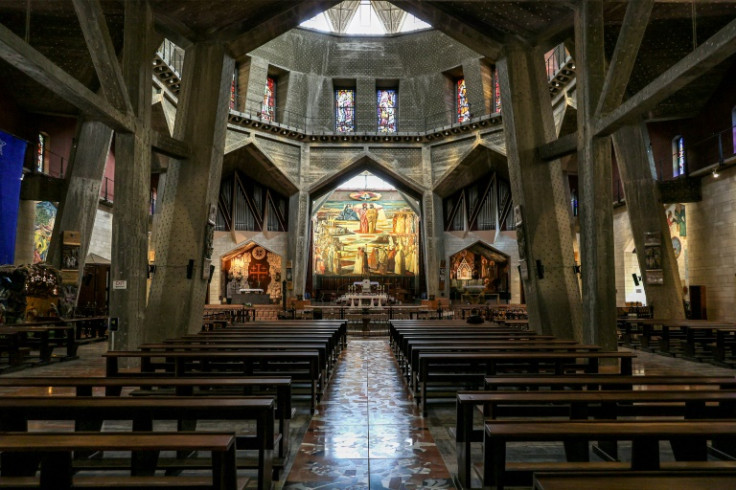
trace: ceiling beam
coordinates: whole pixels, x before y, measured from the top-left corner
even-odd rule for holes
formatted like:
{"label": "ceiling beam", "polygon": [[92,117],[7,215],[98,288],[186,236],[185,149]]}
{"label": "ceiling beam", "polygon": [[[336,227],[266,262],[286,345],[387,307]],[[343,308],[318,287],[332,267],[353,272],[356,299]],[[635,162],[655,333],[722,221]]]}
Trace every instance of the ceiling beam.
{"label": "ceiling beam", "polygon": [[120,65],[110,35],[102,8],[98,0],[73,0],[74,7],[105,98],[117,109],[128,114],[132,113],[132,106],[125,85]]}
{"label": "ceiling beam", "polygon": [[49,59],[26,43],[5,26],[0,23],[0,58],[4,60],[55,94],[76,107],[85,115],[91,119],[99,121],[120,132],[133,132],[134,122],[131,116],[120,112],[100,96],[91,91],[83,84],[60,68]]}
{"label": "ceiling beam", "polygon": [[184,160],[189,159],[191,152],[191,148],[188,143],[171,137],[158,131],[153,131],[152,138],[152,147],[155,152],[162,154],[166,156],[180,160]]}
{"label": "ceiling beam", "polygon": [[683,58],[672,67],[634,95],[609,114],[596,121],[594,134],[600,136],[610,135],[619,128],[640,118],[662,101],[666,99],[729,57],[736,53],[736,20],[733,20],[689,54]]}
{"label": "ceiling beam", "polygon": [[612,58],[607,71],[606,76],[595,114],[595,119],[599,119],[601,115],[609,113],[621,103],[631,76],[640,46],[644,36],[655,0],[642,0],[629,3],[621,27]]}
{"label": "ceiling beam", "polygon": [[577,132],[562,136],[555,140],[547,143],[539,147],[538,151],[540,159],[544,161],[552,161],[577,152]]}
{"label": "ceiling beam", "polygon": [[442,9],[436,4],[414,0],[399,1],[395,0],[388,1],[414,15],[428,24],[480,54],[492,60],[500,59],[503,48],[504,35],[500,32],[490,32],[490,27],[483,32],[469,26],[466,19],[458,18]]}
{"label": "ceiling beam", "polygon": [[274,11],[280,5],[288,5],[288,7],[274,13],[265,20],[253,26],[251,20],[237,21],[226,27],[210,34],[213,39],[229,43],[230,53],[237,59],[293,28],[297,27],[300,23],[338,4],[340,0],[327,0],[315,2],[273,2]]}

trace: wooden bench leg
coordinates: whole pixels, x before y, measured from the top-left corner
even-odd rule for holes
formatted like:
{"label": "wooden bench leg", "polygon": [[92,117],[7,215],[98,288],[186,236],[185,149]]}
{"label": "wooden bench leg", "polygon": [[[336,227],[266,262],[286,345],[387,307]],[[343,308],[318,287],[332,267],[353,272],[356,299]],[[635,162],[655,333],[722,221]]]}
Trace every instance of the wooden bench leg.
{"label": "wooden bench leg", "polygon": [[660,466],[659,447],[659,441],[656,439],[643,439],[639,440],[634,440],[632,444],[631,469],[637,471],[657,470]]}
{"label": "wooden bench leg", "polygon": [[54,490],[71,489],[73,486],[73,481],[72,458],[71,451],[64,451],[60,452],[56,452],[42,453],[41,458],[40,488],[44,490]]}

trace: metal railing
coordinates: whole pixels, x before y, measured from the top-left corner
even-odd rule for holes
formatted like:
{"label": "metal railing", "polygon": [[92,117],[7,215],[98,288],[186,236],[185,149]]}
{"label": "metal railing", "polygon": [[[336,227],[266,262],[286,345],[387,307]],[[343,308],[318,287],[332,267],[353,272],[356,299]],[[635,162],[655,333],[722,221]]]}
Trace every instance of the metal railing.
{"label": "metal railing", "polygon": [[114,180],[107,177],[103,177],[102,185],[100,191],[100,198],[107,202],[112,203],[114,200]]}
{"label": "metal railing", "polygon": [[552,81],[563,67],[567,64],[571,57],[563,42],[545,54],[545,61],[547,77],[547,81]]}
{"label": "metal railing", "polygon": [[180,78],[183,71],[184,54],[184,50],[169,40],[165,38],[163,42],[156,51],[158,55],[174,72]]}

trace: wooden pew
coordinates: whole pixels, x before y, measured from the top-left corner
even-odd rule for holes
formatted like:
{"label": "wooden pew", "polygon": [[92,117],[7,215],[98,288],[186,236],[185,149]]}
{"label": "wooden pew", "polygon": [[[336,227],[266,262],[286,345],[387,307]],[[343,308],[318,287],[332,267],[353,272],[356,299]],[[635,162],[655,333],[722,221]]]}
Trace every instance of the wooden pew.
{"label": "wooden pew", "polygon": [[[144,397],[47,397],[0,397],[0,429],[4,431],[28,431],[28,420],[133,420],[133,431],[153,431],[153,420],[253,420],[256,424],[256,436],[236,436],[236,449],[254,449],[258,451],[258,489],[270,490],[272,481],[272,460],[276,439],[274,429],[274,415],[275,403],[272,397],[207,398],[189,397],[162,398]],[[36,467],[36,462],[28,458],[13,458],[11,453],[2,453],[0,457],[2,468],[15,467],[21,472]],[[143,461],[136,471],[144,476],[155,471],[156,461]]]}
{"label": "wooden pew", "polygon": [[[620,417],[655,417],[674,416],[692,419],[715,418],[736,418],[736,390],[638,390],[620,391],[616,390],[550,391],[487,391],[461,392],[457,393],[456,450],[458,461],[458,477],[465,487],[470,482],[470,447],[472,442],[480,442],[482,434],[473,431],[473,413],[476,406],[483,406],[486,421],[499,417],[530,418],[568,417],[572,419],[599,418],[615,420]],[[616,444],[607,444],[602,447],[594,448],[602,458],[613,460],[617,458]],[[718,406],[705,406],[714,403]]]}
{"label": "wooden pew", "polygon": [[[62,325],[26,326],[22,324],[17,324],[12,326],[6,326],[0,327],[0,333],[19,333],[19,342],[21,347],[27,347],[39,350],[39,357],[41,362],[47,362],[51,361],[54,347],[58,345],[64,345],[66,348],[66,358],[76,358],[77,344],[74,335],[74,327]],[[51,337],[51,333],[54,333],[54,338]]]}
{"label": "wooden pew", "polygon": [[[121,396],[123,388],[136,388],[141,390],[130,394],[156,396],[162,395],[189,396],[213,396],[252,395],[254,387],[273,391],[275,396],[278,433],[282,436],[279,441],[278,456],[282,461],[275,462],[275,466],[279,464],[283,465],[283,460],[289,455],[289,431],[292,412],[291,387],[291,378],[287,376],[271,377],[195,377],[191,378],[181,377],[161,377],[152,378],[136,377],[0,377],[0,396],[9,396],[6,392],[8,388],[16,388],[73,389],[76,396],[93,396],[93,388],[104,388],[105,396]],[[84,430],[98,430],[102,427],[98,424],[82,423]],[[174,388],[173,394],[165,390]]]}
{"label": "wooden pew", "polygon": [[306,344],[300,343],[292,343],[285,339],[281,342],[276,343],[272,342],[264,344],[247,342],[241,343],[236,341],[227,343],[209,344],[192,344],[187,342],[175,343],[153,343],[140,345],[140,350],[146,352],[157,352],[166,353],[179,351],[186,352],[245,352],[257,350],[260,351],[298,351],[313,350],[319,353],[318,363],[321,375],[320,375],[325,385],[329,375],[328,348],[326,342],[320,343],[315,341]]}
{"label": "wooden pew", "polygon": [[[510,365],[517,369],[523,369],[531,373],[539,373],[541,365],[548,365],[555,374],[564,374],[571,369],[582,370],[587,373],[597,373],[600,359],[615,359],[620,361],[620,374],[630,375],[632,371],[632,359],[636,354],[627,352],[479,352],[466,351],[461,353],[419,353],[417,375],[418,399],[423,415],[427,416],[427,382],[434,380],[455,380],[468,379],[496,374],[506,366]],[[448,368],[463,369],[463,373],[446,373]],[[583,361],[582,365],[577,361]]]}
{"label": "wooden pew", "polygon": [[21,346],[21,333],[17,331],[5,329],[0,329],[0,353],[7,353],[8,357],[8,362],[10,367],[16,367],[22,364],[25,357],[30,354],[30,347]]}
{"label": "wooden pew", "polygon": [[[3,465],[0,487],[5,488],[14,484],[22,488],[39,488],[45,490],[62,490],[76,488],[102,490],[112,488],[184,488],[192,490],[219,489],[239,490],[244,488],[247,480],[238,481],[235,462],[235,436],[231,434],[201,433],[8,433],[0,434],[0,448],[7,461],[13,460],[10,455],[19,460],[40,459],[40,476],[36,478],[36,467],[32,465]],[[210,470],[212,477],[173,476],[138,476],[135,467],[132,475],[74,475],[72,452],[78,451],[126,451],[152,453],[156,457],[159,451],[212,451]]]}
{"label": "wooden pew", "polygon": [[[311,391],[310,395],[311,401],[310,409],[313,414],[318,398],[318,387],[321,381],[319,365],[319,351],[300,351],[235,351],[215,352],[197,351],[177,352],[109,351],[102,356],[106,358],[106,373],[107,377],[126,376],[139,374],[144,376],[171,375],[178,377],[191,375],[216,376],[216,372],[211,370],[211,363],[227,363],[232,371],[226,371],[231,377],[235,371],[250,377],[262,369],[264,364],[284,368],[279,374],[288,375],[294,380],[304,380],[310,383]],[[122,358],[139,358],[141,363],[140,373],[119,372],[118,360]],[[164,357],[173,360],[173,371],[156,372],[152,366],[152,361]]]}
{"label": "wooden pew", "polygon": [[[497,490],[502,490],[508,485],[531,485],[533,472],[553,469],[571,471],[580,471],[602,469],[655,470],[736,468],[736,461],[707,461],[707,451],[704,441],[720,437],[736,437],[736,421],[704,421],[698,420],[664,421],[616,421],[610,422],[588,421],[495,421],[484,424],[484,487],[495,486]],[[539,441],[556,441],[566,443],[579,443],[575,445],[584,448],[586,452],[574,454],[571,462],[538,462],[506,463],[506,446],[511,442],[535,442]],[[590,462],[586,442],[591,440],[606,441],[632,441],[632,456],[630,462]],[[669,440],[677,461],[672,463],[660,463],[659,442]]]}
{"label": "wooden pew", "polygon": [[612,490],[631,489],[654,490],[676,490],[680,489],[697,490],[730,489],[736,488],[736,471],[723,471],[714,470],[695,472],[690,471],[666,472],[638,472],[628,471],[606,472],[578,472],[536,473],[534,477],[534,490]]}
{"label": "wooden pew", "polygon": [[661,375],[632,375],[602,374],[573,375],[549,375],[539,374],[531,376],[524,375],[502,376],[490,376],[485,378],[485,390],[494,390],[509,389],[516,390],[563,389],[588,390],[611,389],[630,389],[634,386],[646,386],[650,385],[671,387],[676,386],[701,386],[726,389],[736,389],[736,376],[701,376],[689,375],[683,376]]}

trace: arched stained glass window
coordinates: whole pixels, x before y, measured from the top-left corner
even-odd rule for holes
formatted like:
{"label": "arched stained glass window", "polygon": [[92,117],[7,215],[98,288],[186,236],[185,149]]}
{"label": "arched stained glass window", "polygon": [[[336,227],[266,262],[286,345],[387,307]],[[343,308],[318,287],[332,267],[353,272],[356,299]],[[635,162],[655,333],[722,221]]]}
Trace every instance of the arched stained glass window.
{"label": "arched stained glass window", "polygon": [[459,78],[456,83],[456,100],[457,122],[461,123],[469,120],[471,116],[469,103],[467,99],[465,80],[464,78]]}
{"label": "arched stained glass window", "polygon": [[392,89],[387,89],[385,90],[377,90],[377,112],[378,132],[385,133],[392,133],[397,131],[396,115],[397,105],[397,91]]}
{"label": "arched stained glass window", "polygon": [[354,117],[355,99],[355,90],[351,89],[339,89],[335,91],[336,117],[336,132],[345,133],[355,131],[355,121]]}
{"label": "arched stained glass window", "polygon": [[685,151],[684,138],[679,135],[672,139],[673,159],[673,177],[683,176],[686,175],[686,153]]}
{"label": "arched stained glass window", "polygon": [[230,92],[230,109],[237,109],[237,74],[238,70],[236,66],[232,79],[231,83]]}
{"label": "arched stained glass window", "polygon": [[262,118],[266,121],[275,121],[275,110],[276,106],[275,102],[276,92],[276,80],[272,77],[267,77],[267,81],[264,92],[264,96],[262,110]]}

